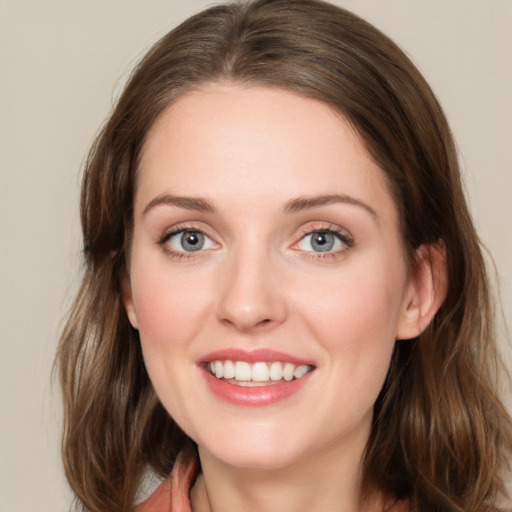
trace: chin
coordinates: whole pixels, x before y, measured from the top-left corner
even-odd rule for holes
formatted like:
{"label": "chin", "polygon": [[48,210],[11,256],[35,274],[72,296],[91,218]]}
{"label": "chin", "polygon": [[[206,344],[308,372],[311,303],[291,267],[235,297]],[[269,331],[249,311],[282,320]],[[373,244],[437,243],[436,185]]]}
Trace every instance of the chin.
{"label": "chin", "polygon": [[210,454],[230,467],[247,470],[277,470],[292,466],[298,462],[300,458],[297,454],[292,451],[283,452],[269,451],[259,446],[254,448],[242,451],[233,447],[229,453],[212,453]]}
{"label": "chin", "polygon": [[205,439],[198,442],[201,455],[207,453],[227,465],[241,469],[263,469],[267,470],[283,468],[295,464],[304,454],[304,447],[294,439],[290,439],[290,429],[286,433],[263,431],[259,427],[257,433],[248,429],[218,436],[211,436],[212,443]]}

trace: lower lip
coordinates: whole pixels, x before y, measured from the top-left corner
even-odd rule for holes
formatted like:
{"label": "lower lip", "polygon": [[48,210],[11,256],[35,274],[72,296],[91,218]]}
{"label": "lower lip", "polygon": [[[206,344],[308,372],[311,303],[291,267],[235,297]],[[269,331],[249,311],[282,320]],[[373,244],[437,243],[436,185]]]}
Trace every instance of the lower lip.
{"label": "lower lip", "polygon": [[307,382],[312,372],[307,373],[304,377],[290,381],[281,381],[278,383],[265,386],[240,386],[218,379],[204,369],[202,369],[207,384],[211,392],[224,401],[239,406],[248,406],[259,407],[273,404],[286,399],[299,391]]}

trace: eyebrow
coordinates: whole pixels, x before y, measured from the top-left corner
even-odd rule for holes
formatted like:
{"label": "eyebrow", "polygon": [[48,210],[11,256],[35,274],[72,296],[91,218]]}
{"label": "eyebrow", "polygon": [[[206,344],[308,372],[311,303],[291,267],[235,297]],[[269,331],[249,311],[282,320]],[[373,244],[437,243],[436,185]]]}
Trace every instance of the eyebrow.
{"label": "eyebrow", "polygon": [[367,211],[373,218],[378,219],[377,212],[371,207],[362,201],[360,200],[344,194],[331,194],[329,195],[305,196],[293,199],[287,202],[284,209],[285,213],[294,213],[327,205],[338,203],[348,204],[360,207]]}
{"label": "eyebrow", "polygon": [[188,197],[177,196],[168,194],[163,194],[156,197],[148,203],[144,209],[143,214],[145,214],[155,207],[161,205],[171,205],[186,209],[202,212],[211,213],[215,211],[214,205],[202,198]]}
{"label": "eyebrow", "polygon": [[[377,219],[378,215],[374,209],[360,200],[344,194],[332,194],[328,195],[304,196],[292,199],[285,204],[284,209],[284,213],[294,213],[327,205],[338,203],[348,204],[361,207]],[[212,213],[216,211],[215,207],[207,199],[185,196],[177,196],[169,194],[161,194],[149,202],[143,210],[144,215],[153,208],[160,205],[169,205],[191,210],[208,213]]]}

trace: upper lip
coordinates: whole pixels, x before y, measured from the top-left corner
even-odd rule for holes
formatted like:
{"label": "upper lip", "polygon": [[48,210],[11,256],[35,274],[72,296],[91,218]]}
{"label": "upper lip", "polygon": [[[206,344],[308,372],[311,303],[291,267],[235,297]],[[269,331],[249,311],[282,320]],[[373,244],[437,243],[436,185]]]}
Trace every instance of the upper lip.
{"label": "upper lip", "polygon": [[204,356],[199,360],[199,364],[201,364],[219,360],[244,361],[249,363],[262,362],[289,362],[298,365],[303,365],[308,364],[313,366],[310,361],[282,352],[269,349],[251,349],[229,348],[212,352]]}

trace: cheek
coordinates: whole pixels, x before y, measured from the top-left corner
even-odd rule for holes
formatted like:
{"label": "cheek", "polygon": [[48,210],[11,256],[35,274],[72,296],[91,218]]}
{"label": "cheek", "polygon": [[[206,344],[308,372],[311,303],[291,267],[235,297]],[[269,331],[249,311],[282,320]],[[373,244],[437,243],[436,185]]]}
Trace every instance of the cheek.
{"label": "cheek", "polygon": [[198,287],[196,278],[191,280],[184,275],[163,270],[156,265],[149,264],[140,273],[140,277],[135,269],[132,275],[132,293],[141,337],[142,341],[149,340],[152,345],[161,349],[172,348],[181,345],[186,345],[194,335],[200,324],[199,320],[204,314],[208,300],[207,285]]}
{"label": "cheek", "polygon": [[369,376],[374,376],[379,387],[385,377],[394,345],[403,301],[405,282],[405,270],[395,265],[383,265],[382,263],[365,265],[326,280],[323,287],[321,282],[317,282],[315,287],[303,291],[304,300],[301,307],[308,327],[324,349],[332,364],[355,376],[360,374],[367,380]]}
{"label": "cheek", "polygon": [[142,351],[145,365],[156,392],[165,407],[180,424],[188,424],[188,419],[182,415],[186,408],[182,405],[189,402],[191,390],[188,386],[183,386],[182,382],[188,382],[190,373],[195,371],[195,341],[198,337],[200,327],[203,323],[208,300],[206,287],[197,288],[197,279],[188,279],[178,272],[170,272],[167,267],[147,260],[141,260],[146,263],[141,267],[133,263],[131,276],[133,297],[137,318]]}
{"label": "cheek", "polygon": [[198,336],[206,307],[206,292],[195,287],[196,282],[185,279],[178,273],[165,272],[157,265],[145,264],[139,273],[135,265],[132,274],[133,301],[135,306],[142,351],[147,370],[156,392],[165,407],[179,423],[187,425],[189,421],[184,413],[185,409],[184,404],[189,402],[192,390],[181,384],[188,381],[190,372],[194,370],[196,363],[194,357],[194,341]]}

